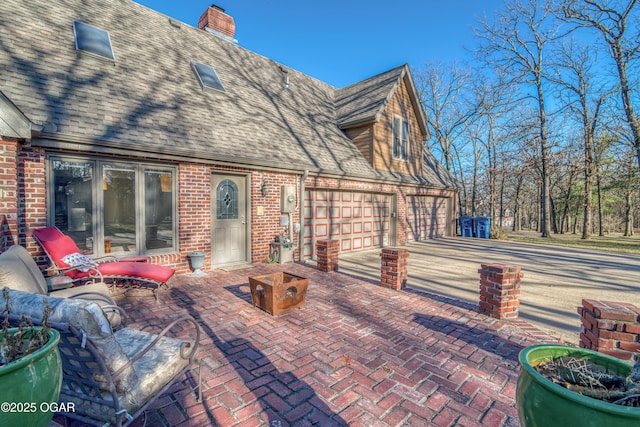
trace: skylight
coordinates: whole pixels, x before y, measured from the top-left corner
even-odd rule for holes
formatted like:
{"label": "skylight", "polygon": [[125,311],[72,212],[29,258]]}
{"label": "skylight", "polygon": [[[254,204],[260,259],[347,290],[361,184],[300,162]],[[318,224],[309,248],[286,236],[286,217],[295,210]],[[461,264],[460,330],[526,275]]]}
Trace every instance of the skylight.
{"label": "skylight", "polygon": [[214,89],[218,91],[225,92],[225,89],[222,83],[213,67],[204,64],[198,63],[192,63],[193,69],[200,83],[205,89],[208,88]]}
{"label": "skylight", "polygon": [[76,49],[94,54],[106,58],[110,59],[115,61],[115,57],[112,47],[110,37],[108,32],[99,28],[77,21],[73,21],[73,26],[76,45]]}

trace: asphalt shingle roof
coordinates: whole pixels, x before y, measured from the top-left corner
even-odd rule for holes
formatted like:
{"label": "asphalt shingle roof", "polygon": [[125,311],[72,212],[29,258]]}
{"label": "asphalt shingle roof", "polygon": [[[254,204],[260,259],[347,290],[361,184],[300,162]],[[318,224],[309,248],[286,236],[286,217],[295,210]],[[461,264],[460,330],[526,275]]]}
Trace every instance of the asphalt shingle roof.
{"label": "asphalt shingle roof", "polygon": [[[376,179],[407,179],[373,169],[356,147],[339,128],[337,124],[356,120],[376,110],[389,97],[390,84],[402,66],[341,90],[288,68],[289,88],[285,87],[285,68],[280,64],[209,33],[183,24],[178,28],[170,23],[169,17],[128,0],[61,0],[54,2],[34,0],[26,4],[21,0],[5,0],[0,3],[0,91],[36,125],[45,125],[42,137],[87,144],[96,144],[145,152],[227,161],[242,164],[257,164]],[[74,19],[109,31],[115,55],[115,62],[76,52],[72,24]],[[192,70],[191,62],[199,62],[214,67],[226,90],[225,95],[202,89]]]}
{"label": "asphalt shingle roof", "polygon": [[339,90],[336,99],[337,119],[338,125],[344,128],[351,125],[372,122],[376,121],[382,113],[391,95],[397,86],[406,66],[404,65],[348,86]]}

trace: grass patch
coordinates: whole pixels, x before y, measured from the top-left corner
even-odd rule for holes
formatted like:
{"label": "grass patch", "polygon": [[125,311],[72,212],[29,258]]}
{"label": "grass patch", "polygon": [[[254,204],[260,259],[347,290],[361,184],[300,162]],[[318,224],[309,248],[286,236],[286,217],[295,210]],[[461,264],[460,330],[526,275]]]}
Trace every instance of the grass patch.
{"label": "grass patch", "polygon": [[543,244],[590,249],[595,249],[613,252],[620,252],[640,254],[640,236],[625,237],[619,234],[614,234],[601,237],[599,236],[593,236],[589,239],[583,240],[580,235],[567,234],[561,235],[553,235],[549,238],[541,238],[539,232],[512,232],[507,235],[507,240],[528,243]]}

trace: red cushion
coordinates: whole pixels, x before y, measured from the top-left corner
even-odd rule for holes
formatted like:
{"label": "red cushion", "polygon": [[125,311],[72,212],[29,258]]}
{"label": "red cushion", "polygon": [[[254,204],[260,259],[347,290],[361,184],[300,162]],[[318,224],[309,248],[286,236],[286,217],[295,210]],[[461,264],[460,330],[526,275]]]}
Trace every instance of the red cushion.
{"label": "red cushion", "polygon": [[[100,264],[98,268],[103,275],[113,277],[137,277],[141,279],[148,279],[162,283],[166,283],[175,273],[175,270],[164,266],[139,262],[109,262]],[[47,253],[58,268],[70,267],[62,261],[63,257],[73,253],[81,253],[74,241],[68,236],[64,234],[56,227],[48,227],[39,229],[33,231],[34,236],[39,240]],[[64,273],[73,278],[78,278],[92,276],[96,273],[71,270]]]}
{"label": "red cushion", "polygon": [[105,276],[118,276],[137,277],[141,279],[149,279],[157,282],[164,283],[168,281],[175,273],[175,270],[161,265],[133,262],[108,262],[106,263],[99,264],[98,269]]}
{"label": "red cushion", "polygon": [[40,241],[45,250],[57,267],[62,268],[68,267],[69,265],[63,262],[61,258],[73,253],[82,253],[74,241],[68,236],[63,234],[55,227],[48,227],[32,231],[34,235]]}

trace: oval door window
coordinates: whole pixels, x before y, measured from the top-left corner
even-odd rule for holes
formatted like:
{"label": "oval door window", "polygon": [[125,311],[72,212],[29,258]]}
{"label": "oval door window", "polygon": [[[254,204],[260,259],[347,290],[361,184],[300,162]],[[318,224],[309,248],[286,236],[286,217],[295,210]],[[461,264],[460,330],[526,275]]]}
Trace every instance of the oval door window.
{"label": "oval door window", "polygon": [[216,191],[216,209],[217,207],[216,217],[218,220],[233,219],[238,219],[238,187],[233,181],[226,179],[218,184]]}

